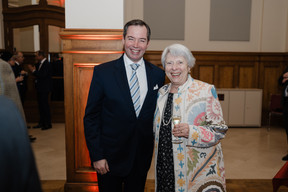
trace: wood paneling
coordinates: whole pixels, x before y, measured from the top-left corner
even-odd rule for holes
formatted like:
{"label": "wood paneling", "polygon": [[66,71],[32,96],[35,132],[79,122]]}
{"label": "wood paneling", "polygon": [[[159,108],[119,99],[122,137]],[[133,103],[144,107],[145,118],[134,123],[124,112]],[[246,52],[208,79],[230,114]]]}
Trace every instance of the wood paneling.
{"label": "wood paneling", "polygon": [[215,75],[214,77],[215,72],[214,67],[213,65],[208,66],[210,65],[202,65],[204,66],[199,66],[199,79],[203,79],[201,80],[204,81],[208,83],[212,84],[214,83]]}
{"label": "wood paneling", "polygon": [[76,162],[76,169],[88,168],[88,170],[91,166],[90,159],[85,139],[83,126],[83,119],[85,112],[86,103],[87,101],[90,84],[92,78],[93,72],[93,67],[88,67],[74,66],[74,75],[75,73],[74,79],[75,77],[74,84],[74,94],[75,98],[74,102],[74,106],[77,107],[77,110],[74,110],[75,114],[75,117],[83,117],[81,118],[76,118],[75,121],[75,127],[77,127],[76,132],[75,138],[76,138],[75,142],[76,148],[75,154]]}
{"label": "wood paneling", "polygon": [[259,63],[260,61],[259,77],[258,81],[259,85],[258,86],[263,89],[263,100],[264,102],[262,108],[267,111],[269,106],[270,95],[273,94],[277,93],[281,93],[281,88],[278,84],[278,79],[284,70],[285,66],[287,66],[287,53],[286,56],[281,56],[277,54],[273,55],[264,55],[260,58]]}
{"label": "wood paneling", "polygon": [[65,191],[73,192],[74,191],[98,191],[96,171],[92,169],[88,151],[86,144],[84,133],[83,119],[90,85],[93,73],[93,66],[118,58],[122,53],[122,30],[74,30],[64,30],[60,35],[63,41],[64,72],[64,77],[65,99],[64,97],[65,106],[66,150],[67,181],[65,185]]}
{"label": "wood paneling", "polygon": [[[229,88],[234,86],[235,82],[234,73],[235,67],[230,65],[231,66],[227,65],[229,66],[219,66],[218,69],[218,86],[216,86],[217,84],[215,81],[214,85],[218,88]],[[203,79],[198,78],[201,80]]]}
{"label": "wood paneling", "polygon": [[238,81],[239,83],[239,87],[244,88],[253,88],[255,86],[256,80],[254,74],[255,74],[254,71],[253,66],[240,66],[239,69],[239,74],[238,78],[239,77]]}
{"label": "wood paneling", "polygon": [[[268,115],[270,95],[281,92],[281,88],[278,84],[278,79],[284,70],[288,65],[288,53],[262,53],[228,52],[198,52],[196,50],[193,54],[196,59],[196,64],[192,70],[192,77],[215,85],[216,88],[256,88],[263,89],[262,110],[262,124],[265,126]],[[145,58],[155,64],[161,66],[161,51],[146,51]]]}

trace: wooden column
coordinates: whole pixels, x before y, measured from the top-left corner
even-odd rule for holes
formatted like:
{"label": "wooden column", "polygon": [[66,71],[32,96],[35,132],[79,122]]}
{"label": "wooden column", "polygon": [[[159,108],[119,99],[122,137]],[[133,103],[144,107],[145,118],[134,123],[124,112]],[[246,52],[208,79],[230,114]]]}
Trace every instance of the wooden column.
{"label": "wooden column", "polygon": [[88,151],[84,135],[84,131],[83,120],[87,99],[94,66],[99,64],[119,58],[123,52],[122,49],[122,30],[87,30],[67,29],[60,33],[63,42],[64,72],[64,87],[65,95],[64,99],[65,107],[66,156],[67,178],[65,186],[65,191],[73,192],[80,191],[90,192],[91,191],[98,191],[97,179],[96,172],[92,169]]}

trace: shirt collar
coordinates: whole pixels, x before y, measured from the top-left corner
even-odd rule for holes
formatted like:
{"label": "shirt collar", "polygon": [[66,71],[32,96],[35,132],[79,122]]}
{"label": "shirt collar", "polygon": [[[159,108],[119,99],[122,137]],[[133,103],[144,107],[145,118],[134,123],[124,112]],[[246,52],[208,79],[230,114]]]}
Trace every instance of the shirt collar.
{"label": "shirt collar", "polygon": [[[126,54],[125,52],[123,57],[124,59],[125,67],[129,67],[127,66],[131,67],[129,66],[134,63],[132,60],[130,60]],[[139,67],[143,66],[144,61],[143,58],[143,57],[136,63],[140,65]]]}
{"label": "shirt collar", "polygon": [[46,58],[42,59],[44,60],[41,60],[40,64],[41,62],[41,64],[45,62]]}

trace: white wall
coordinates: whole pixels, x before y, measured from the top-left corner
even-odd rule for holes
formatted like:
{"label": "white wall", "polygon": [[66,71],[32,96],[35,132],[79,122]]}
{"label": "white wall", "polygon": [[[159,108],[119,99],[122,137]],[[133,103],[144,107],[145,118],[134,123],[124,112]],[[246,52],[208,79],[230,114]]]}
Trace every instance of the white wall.
{"label": "white wall", "polygon": [[[39,34],[38,36],[34,34],[34,26],[30,26],[28,27],[19,28],[15,28],[13,29],[14,43],[14,47],[15,47],[17,51],[24,51],[31,52],[35,51],[35,41],[34,43],[35,37],[39,37]],[[37,33],[39,33],[39,30],[37,30]],[[39,39],[38,42],[39,44]]]}
{"label": "white wall", "polygon": [[[288,52],[288,0],[252,0],[250,42],[220,41],[209,41],[209,34],[210,0],[201,1],[197,0],[186,0],[185,31],[185,41],[152,40],[148,50],[162,50],[167,46],[173,43],[183,43],[193,51],[224,51],[247,52]],[[122,29],[124,24],[128,21],[135,18],[143,19],[143,0],[85,0],[85,5],[82,1],[66,0],[65,4],[66,18],[66,28],[103,29]],[[0,48],[4,49],[3,24],[3,15],[0,14]],[[0,0],[0,10],[2,10],[2,1]]]}
{"label": "white wall", "polygon": [[[201,1],[197,0],[186,0],[185,25],[185,40],[183,41],[152,40],[148,50],[162,50],[167,46],[173,43],[182,43],[193,51],[217,51],[252,52],[287,52],[287,37],[288,29],[287,25],[288,21],[288,0],[252,0],[251,26],[250,31],[250,41],[245,42],[243,41],[209,41],[209,33],[210,1],[208,0]],[[125,0],[125,11],[124,23],[131,19],[136,18],[143,19],[143,0]]]}
{"label": "white wall", "polygon": [[286,42],[285,51],[288,52],[288,8],[286,8],[287,12],[286,10],[286,37],[285,44]]}
{"label": "white wall", "polygon": [[262,44],[261,49],[260,51],[264,52],[268,52],[271,50],[287,51],[286,47],[287,45],[287,13],[288,1],[286,0],[280,0],[274,1],[266,0],[264,4],[263,24],[262,29],[263,33],[262,34]]}
{"label": "white wall", "polygon": [[101,29],[123,29],[123,15],[124,5],[123,0],[84,0],[86,1],[80,0],[65,0],[65,22],[66,28]]}
{"label": "white wall", "polygon": [[21,28],[15,28],[13,29],[14,45],[14,49],[15,47],[17,51],[21,51],[34,52],[40,49],[40,41],[39,26],[37,25],[32,25],[34,26],[30,26]]}

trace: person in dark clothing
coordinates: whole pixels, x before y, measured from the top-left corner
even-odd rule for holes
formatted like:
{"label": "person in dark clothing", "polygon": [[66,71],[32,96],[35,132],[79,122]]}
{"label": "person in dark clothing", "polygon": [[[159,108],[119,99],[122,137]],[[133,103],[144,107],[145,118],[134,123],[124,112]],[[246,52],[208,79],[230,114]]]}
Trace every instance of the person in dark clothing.
{"label": "person in dark clothing", "polygon": [[[284,127],[286,131],[287,141],[288,143],[288,66],[280,77],[278,81],[279,83],[283,88],[282,95],[283,113],[283,121]],[[288,154],[281,159],[284,161],[288,161]]]}
{"label": "person in dark clothing", "polygon": [[30,144],[26,126],[25,122],[20,112],[15,104],[12,100],[2,94],[0,97],[0,125],[1,129],[0,138],[0,163],[1,167],[0,176],[0,187],[1,191],[10,192],[42,192],[41,185],[38,173],[33,152]]}
{"label": "person in dark clothing", "polygon": [[24,59],[23,53],[18,51],[14,55],[15,60],[15,64],[12,68],[15,75],[15,78],[22,79],[18,81],[16,81],[18,90],[19,92],[22,104],[24,105],[25,98],[26,94],[27,86],[27,82],[28,72],[23,69],[23,65]]}
{"label": "person in dark clothing", "polygon": [[37,66],[28,65],[29,68],[34,76],[36,77],[35,82],[35,87],[37,92],[38,106],[39,113],[40,117],[38,125],[37,125],[32,128],[41,128],[42,130],[46,130],[52,128],[51,119],[50,107],[49,102],[49,96],[52,89],[52,68],[46,57],[45,53],[41,50],[36,52],[36,60],[39,62],[35,65]]}
{"label": "person in dark clothing", "polygon": [[123,38],[122,42],[125,50],[125,52],[122,56],[115,60],[95,66],[84,117],[84,127],[86,142],[93,167],[97,173],[99,192],[121,192],[123,185],[124,192],[143,192],[153,153],[153,120],[158,90],[164,83],[165,77],[164,71],[156,66],[145,60],[143,56],[148,46],[150,38],[150,28],[146,23],[141,20],[132,20],[124,26]]}

